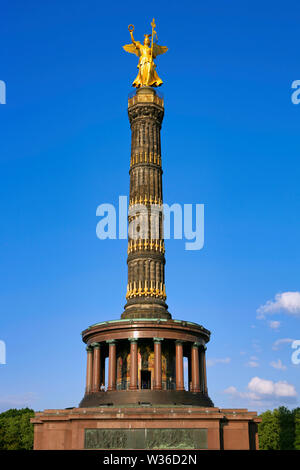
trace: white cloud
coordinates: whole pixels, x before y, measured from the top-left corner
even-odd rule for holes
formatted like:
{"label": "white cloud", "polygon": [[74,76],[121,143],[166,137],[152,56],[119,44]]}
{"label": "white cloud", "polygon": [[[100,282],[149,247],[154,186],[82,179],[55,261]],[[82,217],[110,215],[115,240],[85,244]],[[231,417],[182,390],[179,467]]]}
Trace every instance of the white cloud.
{"label": "white cloud", "polygon": [[274,350],[278,350],[281,345],[291,343],[295,340],[288,338],[281,338],[283,339],[279,339],[273,343],[272,349]]}
{"label": "white cloud", "polygon": [[270,364],[273,368],[281,370],[286,370],[287,367],[284,365],[283,364],[281,360],[279,358],[276,363],[276,361],[272,361]]}
{"label": "white cloud", "polygon": [[297,396],[295,386],[285,381],[281,381],[275,382],[257,377],[253,377],[248,384],[246,392],[240,392],[233,386],[229,387],[223,392],[237,398],[248,399],[255,402],[270,401],[294,401]]}
{"label": "white cloud", "polygon": [[259,400],[259,396],[249,391],[243,392],[238,391],[236,387],[232,386],[229,386],[228,388],[224,390],[224,393],[230,395],[234,398],[238,398],[255,400]]}
{"label": "white cloud", "polygon": [[232,359],[228,357],[226,358],[212,359],[208,359],[207,362],[207,366],[213,366],[219,363],[226,364],[230,362],[231,360]]}
{"label": "white cloud", "polygon": [[279,328],[281,323],[279,322],[281,321],[270,321],[269,324],[270,328],[273,329],[277,329]]}
{"label": "white cloud", "polygon": [[251,379],[251,380],[248,384],[248,389],[253,392],[259,394],[265,395],[269,395],[273,393],[273,382],[269,380],[260,379],[259,377],[255,377]]}
{"label": "white cloud", "polygon": [[245,364],[247,367],[256,368],[254,367],[259,367],[259,362],[257,361],[259,361],[258,357],[254,356],[251,356],[249,361]]}
{"label": "white cloud", "polygon": [[298,396],[294,385],[289,384],[285,381],[281,381],[274,383],[273,381],[269,380],[262,379],[258,377],[253,377],[248,385],[248,389],[252,392],[256,393],[259,395],[266,396],[266,395],[278,397],[293,397]]}
{"label": "white cloud", "polygon": [[247,362],[246,365],[247,366],[252,368],[259,367],[259,363],[258,362],[254,360],[251,360]]}
{"label": "white cloud", "polygon": [[257,309],[257,318],[261,319],[265,318],[265,315],[268,314],[281,313],[279,312],[287,313],[293,315],[300,315],[300,292],[294,291],[296,292],[289,292],[279,293],[275,295],[275,300],[270,300],[268,301]]}
{"label": "white cloud", "polygon": [[224,393],[234,395],[239,394],[239,393],[236,388],[237,387],[231,386],[224,390]]}

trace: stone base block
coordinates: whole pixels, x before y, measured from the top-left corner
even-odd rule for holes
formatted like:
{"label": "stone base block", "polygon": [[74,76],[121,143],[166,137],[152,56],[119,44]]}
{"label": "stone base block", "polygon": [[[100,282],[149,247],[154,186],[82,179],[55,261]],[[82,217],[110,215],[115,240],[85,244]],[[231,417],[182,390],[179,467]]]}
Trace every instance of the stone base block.
{"label": "stone base block", "polygon": [[250,450],[258,448],[257,425],[260,421],[255,412],[250,412],[245,409],[227,409],[196,407],[168,407],[164,406],[150,407],[143,406],[123,407],[114,407],[104,406],[95,408],[77,408],[61,410],[47,410],[37,413],[31,421],[34,425],[34,450],[41,450],[120,449],[190,449],[227,450]]}
{"label": "stone base block", "polygon": [[121,390],[117,391],[97,392],[86,394],[78,406],[81,408],[96,407],[105,405],[116,406],[148,405],[152,407],[161,406],[161,405],[170,407],[174,406],[207,407],[214,407],[213,403],[207,394],[188,392],[190,391],[166,390],[139,390],[131,391]]}

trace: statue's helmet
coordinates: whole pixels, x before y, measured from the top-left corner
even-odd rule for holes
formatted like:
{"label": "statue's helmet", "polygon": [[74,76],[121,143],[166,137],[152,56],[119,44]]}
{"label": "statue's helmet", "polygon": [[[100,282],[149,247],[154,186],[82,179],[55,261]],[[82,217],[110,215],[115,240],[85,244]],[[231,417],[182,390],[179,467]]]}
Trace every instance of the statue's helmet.
{"label": "statue's helmet", "polygon": [[150,40],[151,34],[145,34],[144,37],[144,43],[145,45],[149,45],[150,44]]}

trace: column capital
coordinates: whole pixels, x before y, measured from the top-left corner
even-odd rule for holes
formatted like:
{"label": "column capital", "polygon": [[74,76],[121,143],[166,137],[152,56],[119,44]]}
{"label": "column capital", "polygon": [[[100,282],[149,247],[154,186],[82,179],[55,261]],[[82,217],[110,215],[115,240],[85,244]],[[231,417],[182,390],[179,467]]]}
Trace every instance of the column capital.
{"label": "column capital", "polygon": [[115,345],[117,341],[114,339],[110,339],[112,340],[106,340],[106,343],[110,345]]}
{"label": "column capital", "polygon": [[153,339],[154,343],[161,343],[164,339],[165,338],[155,337]]}
{"label": "column capital", "polygon": [[93,349],[90,345],[86,347],[86,351],[88,352],[92,352],[93,350]]}
{"label": "column capital", "polygon": [[183,340],[175,340],[175,344],[182,345],[186,342]]}
{"label": "column capital", "polygon": [[127,339],[129,340],[128,341],[131,343],[137,343],[138,342],[138,338],[131,337]]}
{"label": "column capital", "polygon": [[94,342],[89,345],[93,348],[100,348],[100,343],[98,342]]}
{"label": "column capital", "polygon": [[198,348],[203,345],[199,342],[194,342],[192,345],[192,347],[197,348]]}

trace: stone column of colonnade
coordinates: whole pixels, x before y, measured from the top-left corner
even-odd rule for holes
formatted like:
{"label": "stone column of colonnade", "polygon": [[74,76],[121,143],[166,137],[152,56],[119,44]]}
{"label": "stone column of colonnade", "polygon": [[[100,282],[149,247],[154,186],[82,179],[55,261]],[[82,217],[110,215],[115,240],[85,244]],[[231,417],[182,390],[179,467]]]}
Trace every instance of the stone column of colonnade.
{"label": "stone column of colonnade", "polygon": [[192,344],[191,351],[191,365],[192,383],[192,387],[191,391],[194,392],[200,392],[200,370],[199,355],[199,351],[200,343],[196,342]]}
{"label": "stone column of colonnade", "polygon": [[153,339],[154,343],[154,380],[153,384],[154,386],[154,390],[162,390],[162,364],[161,347],[161,343],[163,340],[163,338],[155,338]]}
{"label": "stone column of colonnade", "polygon": [[178,340],[174,343],[176,344],[175,348],[176,352],[176,390],[180,390],[180,391],[184,390],[184,378],[183,357],[183,342]]}
{"label": "stone column of colonnade", "polygon": [[[162,186],[161,146],[160,133],[164,112],[163,99],[158,96],[152,87],[143,87],[138,89],[135,96],[128,101],[128,113],[131,129],[131,151],[130,174],[129,209],[128,221],[132,231],[129,227],[128,242],[128,279],[125,310],[121,318],[172,318],[167,310],[165,284],[165,252],[163,232],[163,224],[162,205],[163,201]],[[143,228],[138,231],[133,229],[137,227],[138,222],[142,222]],[[151,218],[151,210],[156,212],[157,216]],[[150,230],[155,226],[158,230]],[[152,224],[155,218],[157,223]]]}
{"label": "stone column of colonnade", "polygon": [[100,343],[92,343],[91,345],[93,348],[93,372],[92,391],[97,393],[100,389]]}
{"label": "stone column of colonnade", "polygon": [[199,352],[200,356],[199,361],[200,359],[200,390],[203,394],[207,395],[208,393],[207,383],[206,364],[206,346],[202,346]]}
{"label": "stone column of colonnade", "polygon": [[101,355],[101,344],[96,342],[95,342],[86,348],[87,354],[86,382],[86,393],[98,392],[102,383],[104,383],[105,372],[104,369],[104,359]]}
{"label": "stone column of colonnade", "polygon": [[116,367],[117,363],[116,362],[116,341],[114,340],[109,340],[105,342],[107,342],[109,346],[109,358],[108,379],[108,385],[107,390],[110,391],[115,391],[116,389]]}
{"label": "stone column of colonnade", "polygon": [[208,394],[207,384],[206,365],[206,361],[205,352],[207,348],[203,345],[197,342],[194,342],[191,347],[191,392],[200,392],[206,395]]}
{"label": "stone column of colonnade", "polygon": [[129,389],[132,390],[137,390],[138,388],[138,348],[137,339],[133,338],[129,338],[130,344],[130,382]]}
{"label": "stone column of colonnade", "polygon": [[86,393],[90,393],[92,392],[93,378],[93,348],[89,346],[86,348],[87,354],[87,358],[86,377]]}
{"label": "stone column of colonnade", "polygon": [[[200,392],[207,395],[206,361],[205,355],[206,347],[195,341],[191,346],[190,364],[191,370],[191,387],[190,391],[196,393]],[[104,364],[101,358],[101,343],[93,343],[86,348],[87,354],[86,393],[98,392],[100,389],[100,381],[104,374]],[[162,390],[162,360],[161,345],[164,338],[153,338],[154,348],[154,371],[153,390]],[[130,344],[130,381],[129,390],[133,391],[138,389],[138,340],[135,338],[129,338]],[[116,349],[117,345],[117,340],[109,340],[105,342],[109,345],[108,391],[116,391],[116,386],[117,370],[116,363],[117,353]],[[177,391],[181,391],[185,390],[184,385],[183,351],[183,341],[175,340],[176,389]]]}

